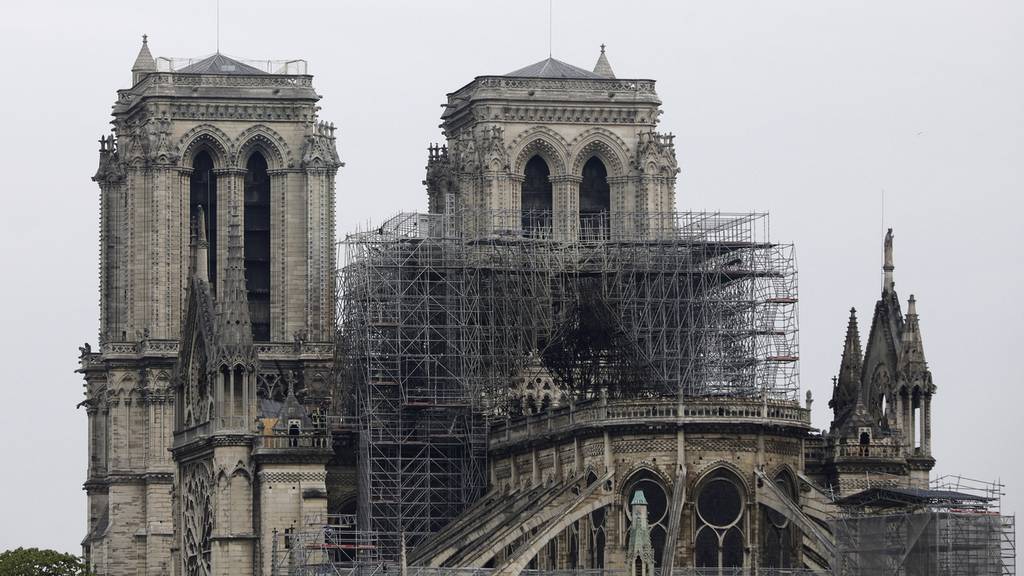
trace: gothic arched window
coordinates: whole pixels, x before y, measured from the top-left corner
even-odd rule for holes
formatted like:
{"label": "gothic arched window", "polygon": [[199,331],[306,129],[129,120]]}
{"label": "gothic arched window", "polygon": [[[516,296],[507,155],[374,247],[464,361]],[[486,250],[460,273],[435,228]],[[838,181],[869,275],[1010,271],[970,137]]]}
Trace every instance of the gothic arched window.
{"label": "gothic arched window", "polygon": [[654,559],[656,567],[661,565],[663,552],[665,547],[668,521],[668,496],[660,479],[654,474],[646,470],[641,470],[630,478],[623,493],[630,496],[624,501],[631,502],[626,507],[627,534],[629,525],[633,523],[632,512],[632,495],[638,491],[642,491],[647,503],[647,513],[652,545],[654,549]]}
{"label": "gothic arched window", "polygon": [[213,160],[209,153],[205,150],[198,153],[193,160],[190,182],[189,207],[189,222],[195,222],[198,217],[198,210],[201,205],[205,211],[206,237],[208,242],[207,263],[197,263],[208,267],[208,278],[212,289],[216,291],[217,269],[216,265],[217,249],[217,185]]}
{"label": "gothic arched window", "polygon": [[609,231],[610,195],[610,188],[607,178],[607,170],[603,162],[595,156],[589,159],[583,166],[579,205],[580,209],[581,231],[584,238],[607,238]]}
{"label": "gothic arched window", "polygon": [[744,562],[744,538],[742,526],[744,503],[742,484],[731,473],[721,470],[714,473],[702,483],[696,494],[695,543],[695,563],[698,568],[719,568],[718,574],[724,568],[742,567]]}
{"label": "gothic arched window", "polygon": [[270,341],[270,246],[271,238],[270,189],[271,189],[267,163],[262,154],[255,152],[248,159],[244,187],[244,263],[253,339],[257,341]]}
{"label": "gothic arched window", "polygon": [[527,163],[525,168],[521,194],[522,226],[524,235],[531,236],[546,236],[550,233],[551,221],[551,213],[553,204],[552,187],[549,167],[541,156],[533,156]]}
{"label": "gothic arched window", "polygon": [[[765,506],[763,507],[762,530],[761,566],[773,568],[791,568],[796,567],[794,549],[799,541],[796,529],[786,516]],[[774,479],[775,486],[791,500],[795,502],[797,498],[797,489],[790,475],[781,471]]]}

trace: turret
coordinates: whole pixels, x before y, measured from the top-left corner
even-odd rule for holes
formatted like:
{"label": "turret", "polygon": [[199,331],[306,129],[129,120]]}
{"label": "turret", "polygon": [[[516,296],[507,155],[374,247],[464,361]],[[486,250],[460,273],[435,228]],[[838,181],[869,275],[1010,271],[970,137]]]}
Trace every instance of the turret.
{"label": "turret", "polygon": [[605,49],[606,48],[605,44],[600,44],[601,51],[593,71],[596,74],[605,78],[615,78],[615,75],[606,56]]}
{"label": "turret", "polygon": [[132,74],[132,85],[138,84],[147,74],[157,71],[156,63],[148,47],[148,39],[147,35],[142,35],[143,42],[139,52],[131,70]]}

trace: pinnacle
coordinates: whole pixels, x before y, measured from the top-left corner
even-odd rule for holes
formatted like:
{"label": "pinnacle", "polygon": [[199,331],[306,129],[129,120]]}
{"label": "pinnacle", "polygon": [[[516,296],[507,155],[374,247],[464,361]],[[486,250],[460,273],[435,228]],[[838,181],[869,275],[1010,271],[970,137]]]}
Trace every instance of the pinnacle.
{"label": "pinnacle", "polygon": [[606,46],[601,43],[601,51],[598,59],[593,71],[596,74],[605,78],[615,78],[615,75],[606,56],[605,50]]}
{"label": "pinnacle", "polygon": [[232,211],[229,227],[226,272],[223,285],[223,293],[217,297],[222,334],[222,344],[229,346],[246,346],[251,344],[251,328],[244,268],[244,258],[241,240],[241,230],[237,208]]}
{"label": "pinnacle", "polygon": [[155,61],[148,47],[148,36],[143,34],[143,42],[139,52],[131,70],[133,72],[154,72],[157,70]]}

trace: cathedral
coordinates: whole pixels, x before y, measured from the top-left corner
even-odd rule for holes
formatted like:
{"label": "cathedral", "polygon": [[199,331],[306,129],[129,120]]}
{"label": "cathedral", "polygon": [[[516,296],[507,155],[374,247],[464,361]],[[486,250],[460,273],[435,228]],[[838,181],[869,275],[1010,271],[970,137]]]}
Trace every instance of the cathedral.
{"label": "cathedral", "polygon": [[193,59],[153,58],[145,36],[126,89],[118,90],[110,133],[99,140],[100,322],[98,347],[79,351],[88,421],[88,523],[82,552],[97,575],[249,576],[410,573],[438,576],[468,571],[495,576],[581,571],[621,576],[761,574],[1006,574],[1012,564],[1013,520],[997,514],[992,493],[934,481],[931,404],[937,390],[925,358],[916,300],[901,301],[895,290],[893,230],[883,239],[884,278],[863,347],[856,312],[851,311],[829,405],[834,415],[827,431],[811,427],[811,393],[801,399],[798,379],[797,290],[793,246],[771,240],[765,214],[677,213],[674,136],[657,131],[661,107],[654,80],[617,78],[603,46],[592,70],[549,58],[503,75],[479,76],[449,95],[441,118],[444,143],[429,145],[425,181],[428,213],[405,212],[336,242],[336,174],[341,167],[334,125],[318,118],[318,95],[304,61],[244,61],[219,54]]}

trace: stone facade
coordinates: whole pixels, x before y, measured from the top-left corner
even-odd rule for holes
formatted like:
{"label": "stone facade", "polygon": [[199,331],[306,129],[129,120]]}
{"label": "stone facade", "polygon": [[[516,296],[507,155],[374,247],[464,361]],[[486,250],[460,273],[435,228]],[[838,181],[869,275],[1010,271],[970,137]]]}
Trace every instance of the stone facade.
{"label": "stone facade", "polygon": [[[371,470],[360,469],[353,453],[374,429],[352,427],[353,405],[335,357],[335,174],[340,165],[332,126],[318,122],[312,78],[289,62],[280,70],[265,70],[219,55],[184,64],[152,57],[144,39],[129,89],[119,91],[114,110],[114,135],[100,139],[100,329],[98,350],[80,349],[89,426],[88,531],[83,546],[91,568],[100,575],[238,576],[302,573],[292,546],[297,535],[326,530],[327,517],[365,508]],[[564,390],[534,341],[530,359],[507,377],[514,406],[480,435],[488,491],[448,525],[401,555],[400,562],[440,568],[486,568],[510,576],[525,570],[610,569],[646,576],[674,568],[828,570],[834,543],[825,527],[835,512],[831,497],[878,485],[926,486],[932,465],[930,402],[935,390],[924,357],[914,298],[904,317],[894,291],[891,234],[886,239],[885,281],[864,354],[853,314],[831,403],[836,417],[827,433],[810,427],[810,402],[755,393],[674,395],[651,389],[630,395],[612,384]],[[656,132],[661,103],[650,80],[616,78],[603,48],[593,73],[550,58],[506,75],[479,77],[450,95],[441,124],[448,144],[429,148],[426,183],[433,229],[426,234],[492,239],[508,236],[565,243],[626,240],[651,245],[670,238],[677,168],[672,136]],[[434,427],[451,435],[450,421]]]}

